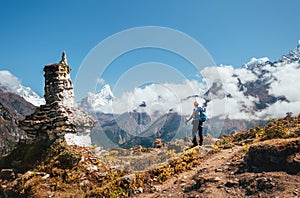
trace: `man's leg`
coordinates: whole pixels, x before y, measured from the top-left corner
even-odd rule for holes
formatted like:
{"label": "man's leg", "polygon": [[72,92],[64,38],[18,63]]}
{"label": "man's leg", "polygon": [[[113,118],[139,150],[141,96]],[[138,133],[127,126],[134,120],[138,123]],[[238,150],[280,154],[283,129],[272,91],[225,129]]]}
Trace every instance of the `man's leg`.
{"label": "man's leg", "polygon": [[202,146],[203,144],[203,122],[199,121],[198,130],[200,140],[200,144],[198,145]]}
{"label": "man's leg", "polygon": [[192,122],[193,126],[192,131],[192,139],[193,147],[197,146],[198,144],[197,145],[196,133],[198,129],[199,121],[197,120],[193,120]]}

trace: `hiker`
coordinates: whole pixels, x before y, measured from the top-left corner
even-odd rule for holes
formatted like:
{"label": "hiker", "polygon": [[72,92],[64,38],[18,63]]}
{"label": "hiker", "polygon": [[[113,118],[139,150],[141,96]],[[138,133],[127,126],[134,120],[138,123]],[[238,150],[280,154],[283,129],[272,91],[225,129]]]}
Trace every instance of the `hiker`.
{"label": "hiker", "polygon": [[187,124],[191,119],[193,119],[192,122],[193,127],[192,130],[192,143],[193,143],[192,147],[194,147],[198,145],[198,144],[197,140],[196,135],[197,130],[199,135],[200,141],[199,145],[202,146],[203,144],[203,123],[206,119],[205,110],[206,112],[205,108],[199,107],[198,108],[199,104],[196,100],[194,103],[194,107],[192,115],[187,119],[185,119],[185,123]]}

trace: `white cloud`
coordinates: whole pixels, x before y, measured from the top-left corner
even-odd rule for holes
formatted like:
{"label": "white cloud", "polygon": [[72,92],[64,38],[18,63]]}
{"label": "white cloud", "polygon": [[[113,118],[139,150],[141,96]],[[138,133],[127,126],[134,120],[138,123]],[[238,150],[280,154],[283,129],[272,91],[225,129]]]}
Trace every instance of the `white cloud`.
{"label": "white cloud", "polygon": [[219,68],[215,66],[211,67],[206,67],[200,72],[203,77],[203,81],[205,82],[208,87],[211,87],[213,83],[222,83],[221,80],[222,82],[221,78],[221,74],[219,72]]}
{"label": "white cloud", "polygon": [[293,64],[285,64],[287,65],[280,64],[277,68],[272,74],[277,80],[270,85],[269,93],[274,95],[277,96],[285,96],[290,102],[300,101],[300,96],[299,92],[300,88],[300,79],[299,81],[300,73],[300,69],[296,67],[299,67],[299,64],[291,63]]}
{"label": "white cloud", "polygon": [[273,104],[268,107],[263,111],[259,112],[256,112],[256,116],[259,118],[263,118],[264,119],[269,118],[273,118],[284,117],[285,116],[287,112],[291,112],[295,114],[296,116],[299,112],[300,114],[300,101],[292,102],[290,103],[283,101],[284,102],[278,101],[277,102]]}
{"label": "white cloud", "polygon": [[234,72],[237,76],[238,74],[238,76],[242,83],[244,83],[248,81],[253,81],[257,79],[257,76],[252,73],[251,71],[244,68],[239,68],[241,69],[235,69]]}
{"label": "white cloud", "polygon": [[[252,82],[258,79],[258,76],[254,74],[251,70],[244,68],[235,69],[232,65],[223,65],[216,67],[207,67],[202,70],[203,82],[199,82],[195,80],[191,81],[187,80],[182,83],[172,83],[152,84],[142,88],[135,88],[134,91],[124,93],[121,97],[117,98],[113,101],[112,106],[103,106],[102,110],[108,112],[120,113],[132,111],[133,110],[144,111],[150,114],[162,114],[167,112],[171,109],[185,115],[189,115],[193,109],[193,100],[198,100],[201,104],[205,102],[203,96],[206,90],[216,81],[219,87],[210,95],[210,101],[207,107],[207,114],[209,118],[219,116],[224,118],[227,117],[231,119],[266,119],[269,117],[280,117],[284,116],[286,112],[300,113],[300,95],[298,92],[300,89],[300,81],[298,80],[300,73],[299,64],[295,63],[291,64],[282,63],[278,63],[274,66],[266,65],[261,68],[256,68],[255,71],[260,73],[262,69],[270,72],[263,73],[263,79],[269,79],[270,85],[269,94],[276,96],[285,96],[289,102],[277,102],[269,106],[265,109],[261,111],[255,110],[255,103],[259,102],[259,98],[248,95],[245,95],[246,87],[242,91],[238,85],[238,77],[241,81],[241,83]],[[266,57],[261,59],[251,59],[252,63],[257,62],[264,62],[269,60]],[[199,95],[203,98],[195,98],[191,97],[189,99],[181,100],[193,95]],[[138,107],[145,100],[147,107]],[[224,95],[229,96],[224,99]]]}
{"label": "white cloud", "polygon": [[284,62],[282,63],[277,63],[276,67],[267,67],[268,71],[272,71],[271,76],[273,76],[275,80],[270,84],[269,93],[277,97],[279,96],[283,96],[289,101],[279,101],[269,106],[261,112],[256,112],[257,117],[261,118],[274,117],[284,117],[286,112],[292,112],[296,115],[300,113],[300,96],[299,92],[300,88],[300,83],[299,79],[300,73],[299,63],[292,63],[288,64]]}
{"label": "white cloud", "polygon": [[[112,112],[118,114],[135,110],[140,111],[144,111],[150,114],[154,114],[161,113],[159,114],[167,113],[171,109],[180,113],[186,115],[190,114],[192,110],[194,100],[198,100],[200,104],[204,103],[204,99],[199,98],[195,98],[185,99],[189,96],[198,95],[203,95],[206,85],[202,84],[195,80],[189,81],[187,80],[181,84],[170,83],[154,84],[149,85],[143,88],[135,88],[133,92],[126,92],[119,98],[114,99],[112,105],[104,105],[101,110],[107,113],[111,113]],[[144,100],[146,104],[146,107],[141,107],[139,106]]]}
{"label": "white cloud", "polygon": [[6,87],[10,88],[11,90],[15,90],[19,88],[21,83],[21,81],[16,77],[9,72],[10,71],[5,70],[4,71],[0,71],[0,84],[1,84]]}
{"label": "white cloud", "polygon": [[10,73],[9,71],[5,70],[4,71],[0,71],[0,84],[4,86],[8,89],[9,92],[12,92],[17,94],[24,98],[27,101],[31,103],[36,106],[38,106],[42,104],[45,104],[45,100],[36,94],[31,88],[23,86],[18,78]]}

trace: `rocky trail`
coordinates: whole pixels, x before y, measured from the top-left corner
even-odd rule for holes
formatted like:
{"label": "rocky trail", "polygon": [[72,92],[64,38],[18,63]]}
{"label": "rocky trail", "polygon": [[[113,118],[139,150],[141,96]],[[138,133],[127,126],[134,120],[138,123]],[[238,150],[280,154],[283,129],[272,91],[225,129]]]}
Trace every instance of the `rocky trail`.
{"label": "rocky trail", "polygon": [[203,192],[199,192],[195,191],[200,184],[198,180],[200,175],[205,180],[210,181],[210,185],[206,187],[206,193],[210,192],[210,197],[220,197],[225,194],[223,189],[218,187],[220,181],[226,179],[226,175],[224,171],[225,166],[226,166],[236,153],[241,152],[241,147],[233,147],[235,148],[220,151],[220,152],[210,156],[204,158],[201,164],[191,170],[182,173],[168,180],[160,185],[156,185],[157,193],[142,194],[136,197],[183,197],[199,197],[203,196]]}
{"label": "rocky trail", "polygon": [[141,197],[145,198],[184,197],[203,197],[207,198],[232,197],[266,197],[266,192],[271,197],[300,197],[300,177],[296,175],[290,175],[284,172],[263,172],[259,173],[247,172],[247,169],[243,168],[243,160],[245,153],[241,146],[236,146],[230,149],[221,150],[220,152],[205,157],[200,165],[190,170],[174,176],[163,183],[155,185],[156,192],[152,193],[144,193],[132,196],[137,198]]}

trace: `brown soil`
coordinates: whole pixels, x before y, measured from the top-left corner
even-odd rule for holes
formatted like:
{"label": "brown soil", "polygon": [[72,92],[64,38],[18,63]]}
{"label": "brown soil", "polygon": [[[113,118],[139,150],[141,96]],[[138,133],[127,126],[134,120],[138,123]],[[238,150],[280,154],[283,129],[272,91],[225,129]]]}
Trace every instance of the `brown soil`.
{"label": "brown soil", "polygon": [[242,147],[236,146],[230,149],[222,150],[215,154],[206,157],[200,165],[190,170],[177,175],[169,179],[162,184],[158,184],[154,186],[155,192],[151,193],[144,193],[133,195],[133,197],[141,197],[145,198],[156,197],[210,197],[214,198],[223,197],[290,197],[300,197],[300,176],[298,175],[287,174],[286,172],[262,172],[258,173],[250,172],[245,168],[243,160],[245,153]]}
{"label": "brown soil", "polygon": [[300,173],[300,162],[299,158],[300,152],[300,137],[296,138],[282,139],[276,139],[268,140],[263,142],[259,142],[250,146],[246,159],[249,169],[256,171],[256,170],[265,171],[284,171],[293,174]]}

